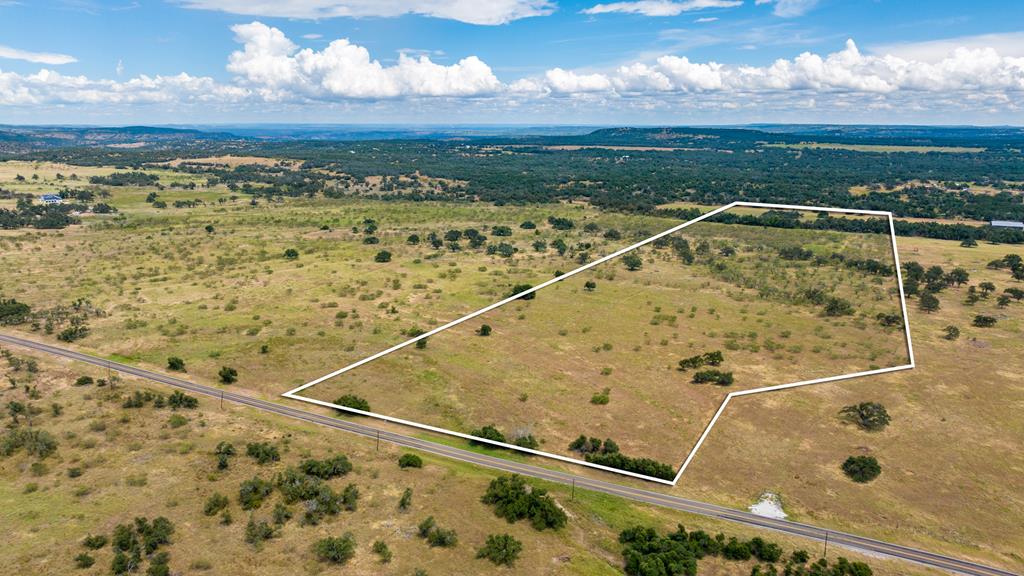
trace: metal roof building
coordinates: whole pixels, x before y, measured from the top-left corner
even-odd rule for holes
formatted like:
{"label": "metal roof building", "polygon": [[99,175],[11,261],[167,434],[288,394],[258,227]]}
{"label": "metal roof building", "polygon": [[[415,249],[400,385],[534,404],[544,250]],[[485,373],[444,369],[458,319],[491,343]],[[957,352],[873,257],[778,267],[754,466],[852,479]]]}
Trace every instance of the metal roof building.
{"label": "metal roof building", "polygon": [[56,204],[61,204],[62,200],[61,196],[53,194],[45,194],[41,196],[42,203],[49,205]]}

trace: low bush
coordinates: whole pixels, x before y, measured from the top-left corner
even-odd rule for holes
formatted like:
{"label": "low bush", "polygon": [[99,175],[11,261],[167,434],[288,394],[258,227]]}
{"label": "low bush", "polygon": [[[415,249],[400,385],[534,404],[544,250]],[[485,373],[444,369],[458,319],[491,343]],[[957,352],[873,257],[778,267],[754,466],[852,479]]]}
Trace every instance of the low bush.
{"label": "low bush", "polygon": [[504,565],[509,566],[513,565],[523,548],[523,543],[508,534],[492,535],[488,536],[484,546],[477,550],[476,558],[484,558],[499,566]]}
{"label": "low bush", "polygon": [[422,468],[423,464],[422,458],[417,455],[409,453],[406,453],[401,456],[398,461],[399,468]]}
{"label": "low bush", "polygon": [[869,456],[850,456],[841,466],[844,473],[854,481],[860,483],[870,482],[879,476],[881,472],[881,468],[876,458]]}
{"label": "low bush", "polygon": [[350,533],[346,533],[345,535],[337,538],[326,538],[317,541],[313,548],[316,553],[316,559],[322,562],[327,562],[333,564],[345,564],[355,556],[355,537]]}

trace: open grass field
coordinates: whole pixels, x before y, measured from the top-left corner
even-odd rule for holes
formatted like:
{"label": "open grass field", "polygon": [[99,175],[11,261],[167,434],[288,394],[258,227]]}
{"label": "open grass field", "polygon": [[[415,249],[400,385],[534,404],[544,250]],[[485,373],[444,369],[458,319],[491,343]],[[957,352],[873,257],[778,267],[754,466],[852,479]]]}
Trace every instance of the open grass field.
{"label": "open grass field", "polygon": [[[299,200],[254,207],[214,190],[163,190],[164,201],[197,197],[206,203],[193,209],[154,208],[145,201],[146,189],[116,189],[109,200],[123,215],[55,234],[6,237],[1,263],[26,273],[4,280],[2,291],[39,309],[84,298],[103,313],[88,321],[92,334],[79,343],[100,353],[163,367],[172,355],[183,359],[190,375],[213,382],[224,365],[239,370],[239,387],[272,396],[405,340],[412,329],[426,330],[508,296],[514,286],[535,284],[678,223],[603,215],[591,208],[556,206],[513,208],[453,207],[431,204]],[[728,392],[907,363],[902,332],[877,325],[876,314],[900,312],[894,279],[872,276],[837,265],[782,260],[777,251],[798,246],[824,258],[892,260],[886,236],[806,231],[763,231],[743,226],[700,223],[678,233],[696,249],[704,243],[706,253],[687,266],[667,247],[642,249],[641,269],[630,271],[618,259],[543,290],[535,300],[514,303],[431,338],[425,350],[408,349],[309,390],[310,395],[330,402],[347,393],[366,399],[376,412],[467,433],[494,424],[512,440],[532,435],[545,451],[570,455],[568,444],[580,434],[617,441],[625,454],[656,459],[677,468]],[[428,234],[477,228],[518,251],[508,257],[463,245],[459,251],[425,245]],[[717,350],[727,357],[721,369],[735,374],[735,385],[691,384],[695,370],[678,370],[679,360]],[[851,315],[829,318],[800,295],[813,288],[851,302]],[[559,231],[545,222],[552,214],[578,221],[573,230]],[[495,332],[486,339],[473,333],[487,322]],[[374,261],[380,249],[390,252],[390,262]],[[537,229],[519,228],[524,220],[540,223]],[[283,257],[287,248],[298,250],[297,259]],[[408,235],[419,234],[421,243],[410,245]],[[493,234],[503,224],[510,236]],[[613,226],[619,237],[603,236]],[[564,255],[553,247],[564,241]]]}
{"label": "open grass field", "polygon": [[[33,574],[109,574],[113,554],[110,543],[92,552],[81,543],[89,534],[110,536],[116,525],[133,522],[135,517],[167,517],[176,528],[167,546],[172,574],[264,575],[277,574],[411,574],[418,568],[429,574],[472,574],[476,573],[614,575],[622,572],[618,532],[638,523],[668,531],[680,522],[688,528],[746,538],[760,536],[781,543],[786,554],[801,547],[819,555],[818,547],[806,542],[738,528],[727,523],[630,504],[618,499],[577,490],[574,497],[566,487],[544,485],[569,518],[567,526],[557,531],[536,531],[524,520],[511,525],[479,500],[494,476],[489,471],[424,455],[423,469],[400,469],[396,462],[403,452],[386,444],[377,449],[372,441],[228,405],[220,409],[214,400],[201,399],[198,409],[173,411],[154,407],[124,408],[122,402],[139,390],[167,394],[168,389],[148,388],[128,378],[106,387],[71,385],[80,375],[107,378],[102,370],[8,349],[20,361],[36,360],[35,373],[0,359],[0,376],[31,386],[36,398],[28,398],[21,386],[0,391],[0,399],[24,401],[45,408],[31,423],[57,438],[57,452],[41,460],[20,453],[0,459],[0,517],[6,538],[0,557],[5,572]],[[318,525],[302,525],[302,504],[286,506],[294,516],[276,528],[275,536],[256,546],[245,541],[248,518],[271,523],[274,507],[284,502],[277,490],[256,509],[244,511],[238,502],[240,483],[254,477],[269,480],[304,459],[328,457],[344,453],[354,466],[349,474],[327,482],[336,491],[351,483],[360,491],[356,509],[327,517]],[[509,533],[523,543],[523,551],[512,568],[497,568],[474,554],[489,534]],[[318,561],[312,547],[318,539],[347,533],[355,536],[355,556],[341,569]],[[430,548],[416,533],[418,523],[432,515],[440,526],[456,530],[459,543],[453,548]],[[700,561],[700,574],[748,575],[754,563],[707,558]],[[870,563],[877,576],[936,573],[831,550],[830,559],[840,555]],[[244,453],[249,442],[266,442],[278,447],[281,460],[261,465]],[[227,496],[231,524],[224,524],[222,512],[204,515],[204,505],[215,492]],[[221,471],[213,452],[220,442],[231,442],[239,452]],[[393,558],[384,564],[371,548],[374,541],[385,541]],[[74,569],[76,555],[87,553],[96,561],[90,569]],[[406,488],[411,490],[411,503],[404,512],[397,506]],[[62,407],[59,415],[52,414],[51,404]]]}
{"label": "open grass field", "polygon": [[[169,355],[183,358],[189,378],[212,384],[223,365],[238,369],[236,388],[266,398],[404,340],[410,328],[428,329],[506,296],[516,284],[536,284],[575,267],[580,251],[596,257],[675,224],[669,220],[604,213],[577,203],[502,208],[489,205],[296,199],[250,206],[248,198],[220,187],[160,190],[164,201],[203,199],[196,208],[155,208],[145,200],[152,188],[109,188],[119,215],[85,216],[85,224],[58,231],[3,231],[0,236],[0,293],[46,311],[85,298],[102,314],[88,316],[90,334],[72,346],[149,367],[165,370]],[[779,495],[792,518],[1024,570],[1023,421],[1022,303],[996,306],[996,294],[1021,283],[985,264],[1021,248],[986,244],[970,249],[949,241],[899,238],[902,260],[969,270],[971,286],[991,280],[998,292],[970,306],[963,304],[968,286],[943,290],[940,310],[927,314],[909,301],[918,366],[915,371],[744,398],[731,405],[674,493],[745,508],[767,489]],[[491,369],[500,392],[490,399],[505,410],[465,410],[475,402],[444,382],[426,381],[440,406],[459,400],[447,425],[471,428],[493,423],[510,433],[525,427],[553,450],[579,434],[614,437],[626,451],[677,463],[691,443],[639,452],[656,419],[637,418],[630,408],[652,409],[673,423],[662,428],[673,434],[691,424],[681,405],[658,406],[641,393],[660,377],[686,395],[686,403],[716,406],[711,385],[692,385],[673,365],[688,352],[703,352],[704,342],[722,350],[739,386],[772,384],[812,370],[883,367],[899,349],[899,332],[878,329],[873,314],[896,309],[887,281],[842,268],[772,260],[772,241],[800,245],[818,253],[840,248],[879,258],[887,237],[833,243],[826,237],[785,237],[781,231],[708,226],[706,232],[689,228],[688,241],[730,242],[738,251],[717,273],[705,264],[682,267],[663,249],[645,251],[642,268],[633,273],[620,266],[594,274],[594,292],[571,282],[550,287],[564,297],[517,302],[494,322],[491,337],[478,337],[473,322],[459,338],[431,337],[426,349],[400,352],[417,369],[395,375],[420,383],[426,369],[459,378]],[[813,306],[757,296],[766,288],[793,289],[816,276],[857,306],[854,316],[824,319]],[[511,260],[470,248],[434,250],[425,245],[427,233],[478,228],[494,245],[504,240],[520,249]],[[883,402],[894,419],[883,432],[865,433],[837,417],[842,406],[864,401]],[[884,470],[870,485],[855,484],[842,475],[838,464],[854,453],[875,455]],[[47,530],[66,531],[61,510],[34,510],[17,521],[29,527],[35,513],[51,519],[49,527],[18,534],[37,557],[45,556]],[[245,427],[248,412],[216,429],[281,438],[281,423],[263,422],[259,431]],[[523,367],[511,354],[544,332],[542,364]],[[578,573],[599,573],[614,545],[614,534],[593,529],[605,538],[604,560],[587,559]],[[629,323],[596,318],[592,304],[625,301],[616,313]],[[118,485],[92,522],[105,521],[130,488]],[[568,402],[551,407],[545,382],[561,376]],[[301,432],[314,454],[324,446],[321,430]],[[574,229],[560,232],[546,223],[549,216],[574,219]],[[42,322],[37,332],[26,324],[17,329],[33,338],[55,340]],[[970,326],[975,314],[993,315],[999,322],[989,329]],[[452,482],[463,481],[456,465],[434,461]],[[281,538],[280,558],[303,549],[297,542]],[[165,470],[191,469],[187,454],[166,464]],[[611,387],[608,405],[590,404],[592,395]],[[962,336],[953,342],[942,337],[945,326],[958,325]],[[370,397],[371,405],[403,401],[402,395]],[[642,382],[626,377],[630,366],[643,363]],[[157,506],[150,492],[141,489],[135,501]],[[550,246],[560,237],[569,245],[563,257]],[[149,465],[126,454],[115,465]],[[494,236],[494,226],[510,226],[512,237]],[[390,263],[373,261],[380,249],[392,252]],[[529,375],[521,381],[504,381],[509,370]],[[610,227],[622,232],[618,241],[602,236]],[[656,294],[629,301],[640,287]],[[23,488],[7,480],[8,499]],[[518,227],[525,219],[536,223],[538,232]],[[203,558],[197,540],[187,557]],[[258,571],[257,563],[224,571]],[[533,250],[535,240],[548,243],[544,253]],[[456,361],[439,367],[440,352]],[[418,246],[406,242],[411,233],[422,237]],[[284,258],[287,248],[298,250],[298,259]],[[73,485],[59,478],[68,495]]]}
{"label": "open grass field", "polygon": [[[827,385],[742,398],[731,405],[676,491],[742,507],[766,489],[781,495],[785,508],[795,519],[850,529],[884,539],[911,542],[927,548],[972,556],[1018,571],[1023,570],[1024,466],[1024,418],[1024,303],[998,308],[994,295],[970,306],[965,305],[967,286],[940,292],[941,309],[933,313],[920,312],[916,298],[910,300],[910,321],[917,362],[916,370]],[[964,267],[971,273],[970,285],[990,280],[999,291],[1024,285],[1012,279],[1007,270],[989,270],[985,265],[1010,253],[1022,254],[1018,247],[983,244],[975,248],[961,248],[955,242],[910,238],[898,239],[903,261],[916,260],[925,266]],[[865,401],[883,402],[892,416],[892,423],[883,432],[867,433],[841,421],[837,413],[843,406]],[[856,485],[844,477],[838,466],[848,455],[874,454],[884,468],[881,477],[868,485]],[[995,327],[979,328],[970,325],[978,313],[999,318]],[[955,340],[944,339],[946,325],[958,326],[962,334]],[[743,474],[723,474],[723,470],[743,470]]]}
{"label": "open grass field", "polygon": [[[797,245],[814,248],[819,253],[885,257],[887,237],[792,232],[781,237],[751,228],[700,223],[676,233],[695,246],[706,241],[715,255],[727,245],[738,250],[734,257],[717,257],[713,264],[684,265],[668,248],[641,248],[642,268],[630,272],[619,258],[540,290],[533,300],[518,300],[429,338],[424,349],[411,346],[310,388],[302,393],[328,402],[350,393],[369,400],[373,411],[466,433],[493,423],[512,440],[534,435],[543,450],[572,456],[567,445],[579,435],[615,439],[626,453],[679,465],[728,391],[748,389],[907,363],[902,332],[881,328],[873,318],[878,312],[899,313],[898,297],[891,293],[895,283],[836,268],[783,261],[771,247]],[[726,356],[720,370],[734,373],[736,382],[729,386],[690,383],[697,369],[679,370],[680,359],[718,350]],[[855,302],[855,316],[825,319],[819,307],[792,297],[816,286]],[[508,295],[494,290],[492,302]],[[490,328],[489,336],[479,335],[483,324]]]}

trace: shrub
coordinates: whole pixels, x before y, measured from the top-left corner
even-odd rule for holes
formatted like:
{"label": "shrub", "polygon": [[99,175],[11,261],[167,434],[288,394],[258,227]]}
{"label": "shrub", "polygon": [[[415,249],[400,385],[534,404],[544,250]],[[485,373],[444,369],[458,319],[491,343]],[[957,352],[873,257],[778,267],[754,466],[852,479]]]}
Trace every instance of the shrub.
{"label": "shrub", "polygon": [[221,383],[226,384],[232,384],[236,382],[238,378],[238,373],[236,369],[229,367],[224,366],[220,369],[218,373],[219,378]]}
{"label": "shrub", "polygon": [[382,563],[389,563],[391,560],[393,555],[388,546],[385,542],[379,540],[374,542],[372,547],[372,551],[379,556]]}
{"label": "shrub", "polygon": [[89,555],[85,553],[81,553],[75,557],[75,564],[76,568],[83,569],[89,568],[94,565],[95,559]]}
{"label": "shrub", "polygon": [[284,256],[286,259],[293,260],[297,259],[299,256],[299,252],[293,248],[289,248],[284,251]]}
{"label": "shrub", "polygon": [[[353,394],[345,394],[334,401],[335,404],[367,412],[371,411],[370,403],[363,398]],[[349,414],[351,413],[345,412],[345,413]]]}
{"label": "shrub", "polygon": [[[518,295],[528,290],[530,290],[533,286],[529,284],[516,284],[512,289],[509,295],[509,297]],[[529,292],[531,293],[521,295],[518,299],[523,300],[533,300],[536,296],[536,292]]]}
{"label": "shrub", "polygon": [[337,455],[333,457],[323,460],[308,459],[302,462],[299,466],[300,470],[306,474],[325,480],[346,475],[354,468],[348,458],[344,455]]}
{"label": "shrub", "polygon": [[229,465],[229,458],[235,455],[236,451],[232,443],[225,442],[219,442],[214,452],[218,460],[218,464],[217,469],[222,470],[227,469]]}
{"label": "shrub", "polygon": [[881,472],[881,467],[875,458],[871,456],[850,456],[842,465],[843,472],[854,481],[860,483],[866,483],[878,477]]}
{"label": "shrub", "polygon": [[183,408],[188,409],[193,409],[198,407],[198,399],[192,396],[186,394],[180,391],[174,391],[168,398],[167,405],[173,409]]}
{"label": "shrub", "polygon": [[638,270],[642,267],[643,261],[641,257],[634,253],[630,253],[623,256],[622,259],[623,263],[629,271],[634,271]]}
{"label": "shrub", "polygon": [[398,508],[400,511],[404,511],[408,510],[411,505],[413,492],[411,488],[406,488],[401,497],[398,504]]}
{"label": "shrub", "polygon": [[168,420],[168,425],[172,428],[179,428],[185,425],[189,422],[187,418],[180,414],[172,414]]}
{"label": "shrub", "polygon": [[185,364],[184,360],[179,357],[169,357],[167,361],[168,370],[186,372]]}
{"label": "shrub", "polygon": [[0,437],[0,456],[9,456],[20,449],[24,449],[26,453],[43,460],[57,450],[58,443],[49,432],[36,428],[32,429],[9,429],[4,436]]}
{"label": "shrub", "polygon": [[406,453],[401,456],[398,461],[399,467],[403,469],[408,468],[422,468],[423,464],[421,457],[417,455],[409,453]]}
{"label": "shrub", "polygon": [[319,540],[315,545],[315,552],[319,560],[339,565],[347,563],[355,554],[355,540],[351,533],[346,533],[344,536],[335,538],[330,537]]}
{"label": "shrub", "polygon": [[433,516],[429,516],[419,523],[417,528],[419,536],[425,539],[429,534],[436,526],[436,522]]}
{"label": "shrub", "polygon": [[607,405],[610,401],[610,388],[605,388],[602,392],[593,394],[590,401],[591,404],[600,405]]}
{"label": "shrub", "polygon": [[434,547],[441,547],[448,548],[456,546],[458,541],[457,535],[455,531],[451,529],[435,528],[427,535],[426,539],[429,546]]}
{"label": "shrub", "polygon": [[755,537],[749,541],[749,548],[752,555],[760,561],[771,563],[777,562],[781,559],[783,551],[779,545],[772,542],[768,542],[759,537]]}
{"label": "shrub", "polygon": [[864,430],[873,431],[878,431],[883,429],[890,423],[891,419],[884,406],[878,403],[870,402],[864,402],[859,404],[847,406],[840,411],[840,415],[849,421],[854,423]]}
{"label": "shrub", "polygon": [[255,460],[261,465],[280,460],[280,455],[276,446],[266,443],[247,443],[246,450],[247,455]]}
{"label": "shrub", "polygon": [[494,513],[511,523],[526,518],[536,530],[543,530],[547,528],[558,529],[566,525],[567,517],[545,490],[538,488],[529,488],[523,478],[518,475],[504,475],[492,480],[482,499],[483,503],[494,506]]}
{"label": "shrub", "polygon": [[711,383],[716,385],[725,386],[733,384],[734,380],[732,372],[726,372],[714,369],[699,371],[694,374],[692,381],[694,384]]}
{"label": "shrub", "polygon": [[722,555],[725,559],[737,561],[745,561],[750,559],[752,555],[749,544],[745,542],[740,541],[735,538],[730,538],[726,544],[722,547]]}
{"label": "shrub", "polygon": [[274,507],[272,514],[273,521],[275,525],[279,526],[283,525],[292,518],[292,512],[287,506],[280,502],[277,502]]}
{"label": "shrub", "polygon": [[12,299],[0,299],[0,325],[14,325],[22,323],[26,321],[31,312],[30,306]]}
{"label": "shrub", "polygon": [[391,261],[392,256],[390,252],[385,250],[381,250],[376,254],[374,258],[375,262],[382,263],[386,263]]}
{"label": "shrub", "polygon": [[276,532],[275,528],[265,521],[256,521],[251,517],[246,526],[244,536],[245,542],[255,546],[259,546],[263,542],[276,536]]}
{"label": "shrub", "polygon": [[995,317],[984,315],[976,315],[972,323],[973,326],[978,327],[991,327],[995,325],[997,321]]}
{"label": "shrub", "polygon": [[940,303],[937,297],[930,292],[923,292],[919,298],[919,309],[927,313],[931,313],[940,309]]}
{"label": "shrub", "polygon": [[536,449],[539,447],[539,443],[536,439],[532,434],[525,434],[527,435],[520,436],[514,439],[512,443],[519,447],[531,449]]}
{"label": "shrub", "polygon": [[470,434],[473,436],[485,439],[504,443],[507,441],[505,436],[493,425],[487,425],[479,429],[472,430]]}
{"label": "shrub", "polygon": [[853,314],[854,310],[850,302],[838,297],[832,297],[825,302],[824,313],[826,316],[833,317]]}
{"label": "shrub", "polygon": [[325,486],[319,478],[305,474],[293,467],[288,467],[285,471],[277,475],[275,482],[286,503],[291,504],[300,501],[307,501],[314,500],[318,497]]}
{"label": "shrub", "polygon": [[74,386],[86,386],[94,384],[94,378],[87,376],[79,376],[74,383]]}
{"label": "shrub", "polygon": [[485,337],[491,335],[492,329],[488,324],[482,324],[476,333],[480,336]]}
{"label": "shrub", "polygon": [[495,535],[493,534],[488,536],[484,546],[477,551],[476,558],[486,558],[496,565],[504,565],[511,566],[518,557],[523,548],[522,543],[510,535],[506,534]]}
{"label": "shrub", "polygon": [[229,501],[227,497],[219,493],[215,493],[209,497],[204,506],[203,513],[207,516],[213,516],[225,509],[229,505]]}
{"label": "shrub", "polygon": [[89,535],[82,540],[82,545],[91,550],[95,550],[103,548],[108,542],[107,536],[103,535]]}
{"label": "shrub", "polygon": [[358,488],[353,484],[348,484],[342,491],[340,499],[346,511],[355,511],[357,508],[357,504],[360,494]]}
{"label": "shrub", "polygon": [[626,456],[616,451],[592,454],[587,454],[585,458],[589,462],[654,477],[672,480],[675,476],[675,472],[671,466],[648,458],[635,458]]}
{"label": "shrub", "polygon": [[944,334],[943,338],[950,341],[958,339],[960,335],[960,331],[959,328],[953,325],[949,325],[944,328]]}
{"label": "shrub", "polygon": [[252,510],[260,507],[265,499],[273,492],[273,484],[257,477],[242,482],[239,491],[239,502],[243,510]]}

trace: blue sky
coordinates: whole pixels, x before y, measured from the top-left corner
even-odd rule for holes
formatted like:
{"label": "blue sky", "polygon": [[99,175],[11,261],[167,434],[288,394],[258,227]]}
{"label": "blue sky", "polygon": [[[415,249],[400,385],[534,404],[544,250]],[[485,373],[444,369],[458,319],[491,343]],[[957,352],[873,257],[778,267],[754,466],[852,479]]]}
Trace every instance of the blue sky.
{"label": "blue sky", "polygon": [[540,0],[212,0],[128,1],[59,0],[39,2],[0,0],[0,122],[123,123],[296,122],[539,123],[639,123],[850,122],[1024,124],[1024,3],[983,1],[803,0],[648,0],[615,2]]}

